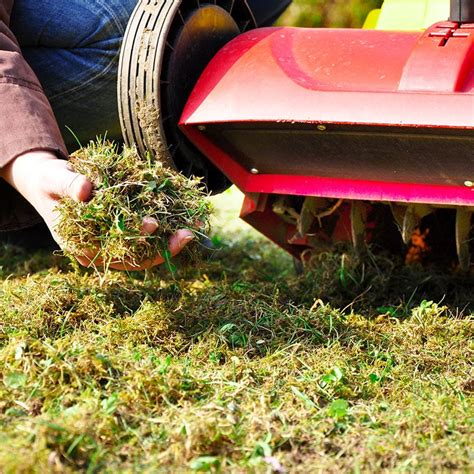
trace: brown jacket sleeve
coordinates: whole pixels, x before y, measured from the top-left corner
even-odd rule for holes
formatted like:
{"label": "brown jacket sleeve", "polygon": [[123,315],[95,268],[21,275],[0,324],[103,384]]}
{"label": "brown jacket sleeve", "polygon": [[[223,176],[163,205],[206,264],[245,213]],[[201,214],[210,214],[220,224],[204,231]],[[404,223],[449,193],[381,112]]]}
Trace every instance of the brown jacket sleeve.
{"label": "brown jacket sleeve", "polygon": [[[0,167],[4,166],[18,156],[26,152],[36,150],[45,150],[52,151],[63,157],[68,155],[57,124],[48,101],[44,94],[40,84],[33,71],[23,58],[18,43],[9,28],[9,20],[14,0],[0,0]],[[21,198],[5,182],[0,182],[0,230],[19,228],[34,224],[33,220],[38,221],[37,217]]]}
{"label": "brown jacket sleeve", "polygon": [[18,44],[8,27],[10,13],[14,0],[0,0],[0,144],[0,166],[4,165],[19,155],[31,150],[42,149],[54,151],[63,155],[67,154],[60,132],[49,104],[34,73],[23,58]]}

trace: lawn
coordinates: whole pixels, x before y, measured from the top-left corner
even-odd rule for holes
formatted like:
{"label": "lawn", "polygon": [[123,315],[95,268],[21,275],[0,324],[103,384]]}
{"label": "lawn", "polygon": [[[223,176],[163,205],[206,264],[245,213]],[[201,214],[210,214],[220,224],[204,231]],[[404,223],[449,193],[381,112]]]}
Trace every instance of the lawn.
{"label": "lawn", "polygon": [[[93,272],[76,269],[62,256],[43,253],[28,254],[11,246],[0,249],[0,473],[87,472],[227,472],[234,473],[393,472],[472,472],[474,468],[474,323],[473,278],[435,269],[409,268],[392,259],[371,255],[362,263],[348,248],[338,247],[317,257],[306,274],[296,275],[291,258],[237,219],[241,195],[235,188],[213,199],[216,208],[212,237],[216,250],[204,250],[201,262],[190,265],[178,258],[174,277],[166,268],[135,274],[111,273],[105,281]],[[367,9],[378,2],[313,2],[297,1],[284,21],[306,24],[334,24],[325,11],[330,3],[343,27],[360,24]]]}
{"label": "lawn", "polygon": [[234,189],[215,199],[217,205],[214,241],[221,246],[191,268],[181,263],[175,279],[164,269],[145,275],[112,274],[102,287],[94,273],[74,271],[63,257],[38,254],[28,256],[11,247],[1,252],[0,341],[0,470],[6,472],[65,472],[79,470],[90,472],[300,472],[379,471],[394,472],[472,471],[474,464],[472,449],[474,410],[472,279],[397,266],[381,257],[362,265],[342,249],[321,256],[311,273],[297,277],[290,258],[236,219],[239,195]]}

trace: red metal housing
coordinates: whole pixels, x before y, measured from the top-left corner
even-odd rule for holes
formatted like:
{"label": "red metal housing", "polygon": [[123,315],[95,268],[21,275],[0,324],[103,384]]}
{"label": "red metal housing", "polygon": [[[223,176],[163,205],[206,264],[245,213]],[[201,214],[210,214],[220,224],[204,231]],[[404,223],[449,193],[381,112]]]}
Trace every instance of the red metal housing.
{"label": "red metal housing", "polygon": [[[244,33],[224,47],[205,70],[188,101],[181,119],[180,127],[194,144],[245,193],[315,196],[353,200],[419,203],[447,206],[474,206],[474,25],[445,22],[434,25],[423,33],[336,29],[267,28]],[[247,206],[258,206],[258,198],[247,202]]]}

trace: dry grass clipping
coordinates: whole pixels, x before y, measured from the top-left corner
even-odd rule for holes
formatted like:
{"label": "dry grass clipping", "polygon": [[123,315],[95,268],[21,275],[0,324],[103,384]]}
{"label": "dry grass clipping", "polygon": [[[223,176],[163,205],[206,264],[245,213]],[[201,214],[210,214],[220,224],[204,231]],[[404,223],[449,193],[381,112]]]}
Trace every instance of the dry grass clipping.
{"label": "dry grass clipping", "polygon": [[[57,228],[58,234],[65,243],[69,255],[73,257],[83,256],[85,251],[95,252],[99,249],[103,267],[107,269],[110,264],[128,262],[136,266],[161,254],[171,269],[168,238],[179,229],[190,229],[197,237],[205,235],[209,232],[209,220],[211,209],[204,188],[199,179],[190,179],[150,158],[146,161],[141,159],[135,148],[125,148],[120,152],[117,146],[110,141],[100,140],[82,148],[71,156],[70,163],[75,171],[86,176],[94,185],[93,197],[86,203],[76,202],[70,198],[63,199],[59,205],[60,218]],[[159,228],[153,235],[142,236],[141,230],[145,216],[158,220]]]}

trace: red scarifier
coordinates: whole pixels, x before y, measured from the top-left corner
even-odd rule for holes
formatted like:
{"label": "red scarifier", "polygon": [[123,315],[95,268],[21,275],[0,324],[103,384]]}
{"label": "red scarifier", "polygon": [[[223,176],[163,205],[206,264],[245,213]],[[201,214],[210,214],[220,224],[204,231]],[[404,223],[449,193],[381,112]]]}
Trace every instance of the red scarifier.
{"label": "red scarifier", "polygon": [[[363,199],[460,205],[474,205],[474,191],[465,186],[466,180],[474,178],[472,129],[474,125],[474,28],[461,30],[466,35],[450,39],[442,49],[438,44],[445,39],[431,35],[446,31],[446,25],[458,30],[455,23],[440,23],[422,34],[356,30],[310,30],[290,28],[263,29],[240,36],[221,51],[202,76],[188,102],[181,120],[182,128],[195,144],[245,192],[278,193],[354,199]],[[434,67],[437,76],[434,88],[428,77]],[[426,72],[424,80],[419,74],[420,69]],[[440,148],[446,148],[446,153],[440,156]]]}
{"label": "red scarifier", "polygon": [[[362,251],[368,243],[408,254],[407,261],[417,261],[413,245],[424,250],[418,254],[453,253],[463,271],[471,269],[472,216],[474,209],[474,0],[451,0],[451,18],[437,23],[423,31],[391,31],[356,29],[252,28],[245,2],[216,1],[191,11],[191,2],[176,2],[170,46],[156,63],[163,65],[160,73],[145,79],[158,78],[160,90],[152,105],[160,104],[160,138],[166,137],[168,149],[177,167],[186,172],[203,175],[210,188],[222,190],[216,177],[223,175],[246,194],[241,217],[299,259],[311,252],[325,249],[331,242],[350,241]],[[195,67],[195,80],[189,80],[189,58],[184,62],[184,45],[196,50],[196,37],[203,38],[203,45],[215,45],[220,38],[220,47]],[[145,150],[149,128],[142,133],[139,127],[125,129]],[[181,83],[193,84],[178,96],[169,92],[182,91]],[[237,16],[244,27],[240,35],[233,18]],[[186,95],[181,107],[170,107]],[[198,35],[196,25],[208,25]]]}
{"label": "red scarifier", "polygon": [[[408,204],[427,204],[433,206],[463,206],[462,212],[474,205],[474,25],[443,21],[421,33],[361,30],[274,28],[257,30],[242,35],[223,48],[203,73],[184,110],[180,126],[192,142],[248,196],[242,215],[265,234],[296,255],[303,250],[290,244],[298,226],[272,217],[274,202],[268,195],[312,196],[367,202],[379,201],[392,203],[408,212],[413,212]],[[346,237],[352,239],[356,232],[348,217]],[[306,245],[308,240],[300,239],[300,244]]]}

